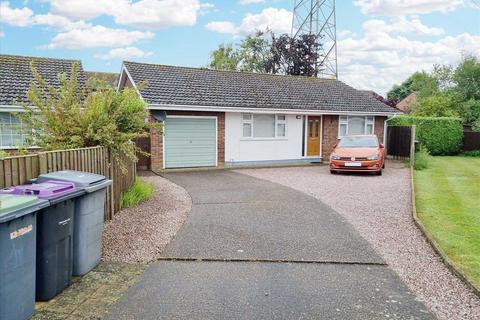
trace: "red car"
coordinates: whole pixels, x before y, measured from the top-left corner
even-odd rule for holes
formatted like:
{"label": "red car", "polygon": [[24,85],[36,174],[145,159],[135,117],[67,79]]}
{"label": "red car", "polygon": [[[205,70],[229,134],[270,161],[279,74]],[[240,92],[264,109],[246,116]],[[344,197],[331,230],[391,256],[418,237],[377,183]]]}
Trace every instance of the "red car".
{"label": "red car", "polygon": [[374,172],[378,175],[382,175],[382,169],[385,168],[385,149],[383,144],[379,143],[376,135],[353,135],[344,137],[335,145],[330,157],[330,170],[332,174],[335,174],[342,171],[349,172]]}

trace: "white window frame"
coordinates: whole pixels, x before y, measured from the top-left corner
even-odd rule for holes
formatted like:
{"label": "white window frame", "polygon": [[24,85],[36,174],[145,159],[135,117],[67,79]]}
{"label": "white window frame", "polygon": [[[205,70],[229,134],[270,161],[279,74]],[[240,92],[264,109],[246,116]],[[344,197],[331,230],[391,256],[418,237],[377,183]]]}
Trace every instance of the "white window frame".
{"label": "white window frame", "polygon": [[[341,135],[341,131],[340,129],[342,125],[346,125],[346,135],[349,135],[349,124],[348,124],[350,116],[344,116],[340,115],[339,118],[338,132],[337,133],[339,138],[344,137]],[[367,133],[367,129],[368,125],[372,125],[372,133],[370,134],[375,134],[375,116],[364,116],[365,120],[363,134],[369,134],[371,133]],[[358,117],[360,116],[356,116],[354,117]]]}
{"label": "white window frame", "polygon": [[[3,145],[3,135],[0,136],[0,150],[4,150],[17,149],[20,147],[26,147],[25,144],[24,144],[28,136],[28,134],[25,129],[24,124],[20,116],[15,115],[20,112],[14,112],[0,111],[0,112],[9,114],[10,119],[10,123],[7,125],[13,125],[11,117],[13,116],[17,118],[19,121],[18,125],[19,129],[19,133],[15,133],[16,134],[20,135],[22,144],[20,145]],[[10,136],[12,142],[13,141],[13,137],[14,133],[13,133],[10,133],[11,137]],[[38,148],[35,146],[29,146],[27,148],[29,149],[34,148]],[[0,126],[3,126],[3,123],[0,123]],[[0,128],[0,132],[1,134],[1,130]]]}
{"label": "white window frame", "polygon": [[[254,119],[255,113],[241,113],[241,136],[242,140],[277,140],[286,139],[287,137],[288,124],[287,123],[287,114],[267,114],[275,116],[275,137],[253,137],[254,127]],[[285,135],[279,136],[278,133],[278,127],[279,123],[285,125]],[[244,124],[250,124],[251,131],[250,132],[250,136],[244,136]],[[285,117],[282,121],[280,117]],[[246,118],[247,115],[247,120]]]}

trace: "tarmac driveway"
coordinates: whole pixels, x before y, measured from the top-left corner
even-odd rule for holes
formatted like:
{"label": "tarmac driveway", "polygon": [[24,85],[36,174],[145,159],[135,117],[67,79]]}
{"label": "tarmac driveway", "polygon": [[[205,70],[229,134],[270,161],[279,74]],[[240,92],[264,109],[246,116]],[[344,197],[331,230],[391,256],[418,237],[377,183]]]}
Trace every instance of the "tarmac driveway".
{"label": "tarmac driveway", "polygon": [[431,319],[430,314],[372,248],[339,214],[321,202],[307,195],[284,186],[229,171],[206,171],[170,174],[166,177],[184,187],[192,197],[193,206],[189,219],[163,253],[164,258],[152,264],[142,277],[110,311],[108,319],[386,319]]}

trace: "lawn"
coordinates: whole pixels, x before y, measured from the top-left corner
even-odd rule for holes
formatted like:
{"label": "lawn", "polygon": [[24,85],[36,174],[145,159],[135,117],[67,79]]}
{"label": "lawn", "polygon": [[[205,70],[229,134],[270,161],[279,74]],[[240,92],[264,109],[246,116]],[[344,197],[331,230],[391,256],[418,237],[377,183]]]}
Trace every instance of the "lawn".
{"label": "lawn", "polygon": [[417,213],[419,218],[435,240],[456,266],[465,275],[480,288],[480,158],[462,157],[433,157],[429,162],[429,168],[421,171],[414,171]]}

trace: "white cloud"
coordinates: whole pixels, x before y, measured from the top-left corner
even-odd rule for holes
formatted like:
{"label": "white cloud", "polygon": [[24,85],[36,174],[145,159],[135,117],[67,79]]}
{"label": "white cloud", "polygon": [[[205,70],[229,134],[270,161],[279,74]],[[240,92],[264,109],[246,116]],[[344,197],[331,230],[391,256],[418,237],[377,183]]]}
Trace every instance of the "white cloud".
{"label": "white cloud", "polygon": [[207,23],[206,28],[211,31],[222,33],[235,34],[237,33],[237,28],[234,23],[227,21],[213,21],[215,22],[211,22]]}
{"label": "white cloud", "polygon": [[256,14],[248,14],[243,18],[241,23],[238,26],[228,21],[214,21],[207,24],[206,27],[208,30],[223,33],[227,33],[235,35],[241,35],[252,34],[259,30],[262,31],[268,29],[276,33],[289,33],[291,30],[292,16],[292,12],[285,9],[267,8]]}
{"label": "white cloud", "polygon": [[238,2],[242,5],[256,4],[263,3],[266,1],[264,0],[241,0]]}
{"label": "white cloud", "polygon": [[34,14],[32,10],[27,7],[21,8],[10,8],[10,3],[7,1],[0,3],[0,22],[15,26],[22,27],[28,26],[32,24],[31,19]]}
{"label": "white cloud", "polygon": [[154,29],[166,28],[166,27],[182,25],[190,26],[195,24],[198,14],[212,8],[212,4],[207,3],[202,5],[198,0],[142,0],[134,2],[127,0],[51,0],[51,9],[54,14],[62,15],[72,19],[84,19],[86,20],[105,15],[113,17],[116,23],[121,24]]}
{"label": "white cloud", "polygon": [[20,27],[24,27],[36,25],[42,25],[56,28],[62,30],[68,30],[76,28],[86,28],[92,26],[82,21],[76,21],[74,22],[65,17],[49,13],[36,15],[34,13],[29,7],[17,8],[11,8],[9,2],[2,2],[0,5],[0,12],[1,22],[11,25]]}
{"label": "white cloud", "polygon": [[104,60],[119,59],[126,60],[133,57],[142,58],[150,56],[154,53],[152,52],[146,52],[142,50],[135,47],[127,47],[123,48],[116,48],[111,50],[107,53],[105,54],[98,54],[94,57]]}
{"label": "white cloud", "polygon": [[68,49],[78,49],[98,47],[118,47],[129,46],[134,43],[141,40],[153,38],[154,36],[153,32],[130,31],[123,29],[112,29],[99,25],[84,29],[75,29],[65,32],[60,33],[53,38],[50,44],[47,45],[46,48],[53,49],[59,48]]}
{"label": "white cloud", "polygon": [[395,83],[399,83],[416,71],[423,70],[431,70],[434,64],[455,64],[460,58],[462,52],[469,52],[480,56],[480,36],[466,33],[455,36],[448,36],[436,41],[426,41],[410,40],[400,35],[394,35],[384,32],[366,32],[363,38],[347,38],[338,42],[339,79],[357,88],[374,90],[381,94],[385,94]]}
{"label": "white cloud", "polygon": [[4,38],[5,37],[5,33],[1,31],[0,32],[0,38]]}
{"label": "white cloud", "polygon": [[195,0],[165,0],[161,1],[157,0],[144,0],[129,4],[125,9],[114,11],[115,18],[115,22],[121,24],[145,27],[147,28],[158,29],[176,25],[193,26],[196,22],[197,14],[201,7],[199,1]]}
{"label": "white cloud", "polygon": [[399,16],[417,14],[425,14],[436,11],[445,12],[452,11],[458,6],[463,4],[464,0],[385,0],[354,0],[354,5],[360,7],[362,13],[366,14],[384,16]]}
{"label": "white cloud", "polygon": [[436,36],[444,34],[446,32],[441,28],[429,27],[425,25],[417,18],[413,18],[410,20],[405,17],[393,17],[388,25],[385,20],[378,20],[374,19],[365,21],[362,26],[366,33],[395,33],[414,34],[421,35]]}

